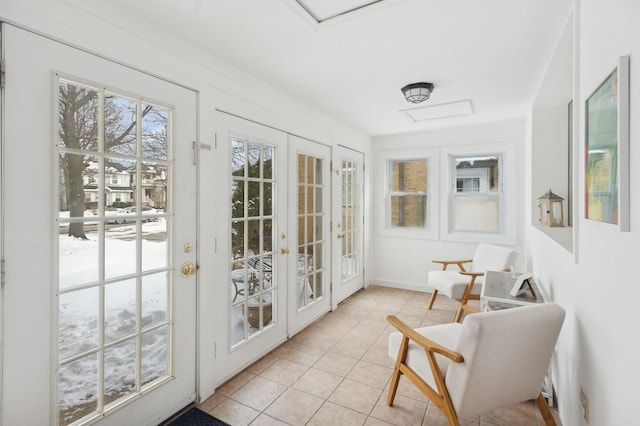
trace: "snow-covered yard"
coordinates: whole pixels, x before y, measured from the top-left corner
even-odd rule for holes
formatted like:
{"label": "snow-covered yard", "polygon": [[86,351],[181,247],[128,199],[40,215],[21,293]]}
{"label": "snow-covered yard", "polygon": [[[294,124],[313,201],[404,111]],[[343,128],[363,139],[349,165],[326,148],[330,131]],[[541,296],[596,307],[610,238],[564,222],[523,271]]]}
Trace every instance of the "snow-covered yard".
{"label": "snow-covered yard", "polygon": [[[74,411],[95,407],[97,402],[99,362],[97,348],[100,327],[104,327],[104,395],[107,402],[133,391],[136,383],[136,293],[137,253],[134,224],[110,228],[105,232],[104,247],[104,274],[99,260],[100,244],[97,233],[87,233],[88,241],[61,234],[59,240],[60,290],[92,283],[104,282],[104,318],[102,322],[99,306],[100,284],[80,290],[62,293],[59,298],[59,358],[62,362],[70,357],[79,357],[59,368],[59,407],[67,422],[78,418]],[[142,224],[141,263],[143,274],[141,279],[140,322],[142,330],[142,347],[141,384],[147,383],[168,373],[167,356],[168,327],[167,323],[169,282],[166,231],[166,220]],[[144,274],[153,269],[156,273]]]}

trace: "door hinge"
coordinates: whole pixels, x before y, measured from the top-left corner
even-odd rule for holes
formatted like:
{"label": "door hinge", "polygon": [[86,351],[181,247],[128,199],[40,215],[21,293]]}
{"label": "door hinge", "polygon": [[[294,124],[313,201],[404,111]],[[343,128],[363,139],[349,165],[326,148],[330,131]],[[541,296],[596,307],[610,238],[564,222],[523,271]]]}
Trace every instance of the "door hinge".
{"label": "door hinge", "polygon": [[5,286],[5,261],[3,260],[1,261],[0,262],[0,288],[4,288]]}
{"label": "door hinge", "polygon": [[4,89],[5,87],[5,66],[4,62],[0,62],[0,89]]}
{"label": "door hinge", "polygon": [[193,164],[194,166],[197,165],[197,151],[196,147],[197,145],[196,141],[192,141],[192,146],[193,160]]}

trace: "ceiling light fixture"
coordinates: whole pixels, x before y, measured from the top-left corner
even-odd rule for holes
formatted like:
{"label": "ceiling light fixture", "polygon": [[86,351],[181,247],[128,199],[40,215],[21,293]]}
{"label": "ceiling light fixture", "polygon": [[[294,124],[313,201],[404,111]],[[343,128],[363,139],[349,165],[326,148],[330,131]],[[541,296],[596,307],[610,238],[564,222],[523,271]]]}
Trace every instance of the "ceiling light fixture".
{"label": "ceiling light fixture", "polygon": [[434,86],[432,83],[424,82],[415,83],[404,86],[401,90],[405,97],[408,102],[415,103],[419,103],[429,99],[430,95],[434,88]]}

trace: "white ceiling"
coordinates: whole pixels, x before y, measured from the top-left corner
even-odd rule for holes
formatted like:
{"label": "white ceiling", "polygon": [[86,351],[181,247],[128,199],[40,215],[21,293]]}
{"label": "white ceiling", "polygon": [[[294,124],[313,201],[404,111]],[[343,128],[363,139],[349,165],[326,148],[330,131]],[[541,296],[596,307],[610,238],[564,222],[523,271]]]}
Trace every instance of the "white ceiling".
{"label": "white ceiling", "polygon": [[[379,135],[524,117],[568,17],[573,0],[227,0],[106,0],[110,3],[210,53],[214,56],[311,105],[331,116],[372,135]],[[401,111],[416,107],[427,107],[471,100],[473,114],[417,122]],[[435,88],[429,100],[417,105],[407,103],[399,89],[407,84],[421,81],[432,82]],[[313,18],[304,9],[318,16]]]}

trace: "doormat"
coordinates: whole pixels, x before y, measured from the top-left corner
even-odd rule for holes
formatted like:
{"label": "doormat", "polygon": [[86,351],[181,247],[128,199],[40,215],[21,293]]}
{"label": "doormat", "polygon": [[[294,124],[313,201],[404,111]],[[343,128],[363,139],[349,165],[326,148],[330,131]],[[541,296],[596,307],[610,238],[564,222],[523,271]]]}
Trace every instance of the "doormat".
{"label": "doormat", "polygon": [[192,407],[183,413],[161,424],[163,426],[230,426],[229,424],[212,416],[209,414],[195,407]]}

